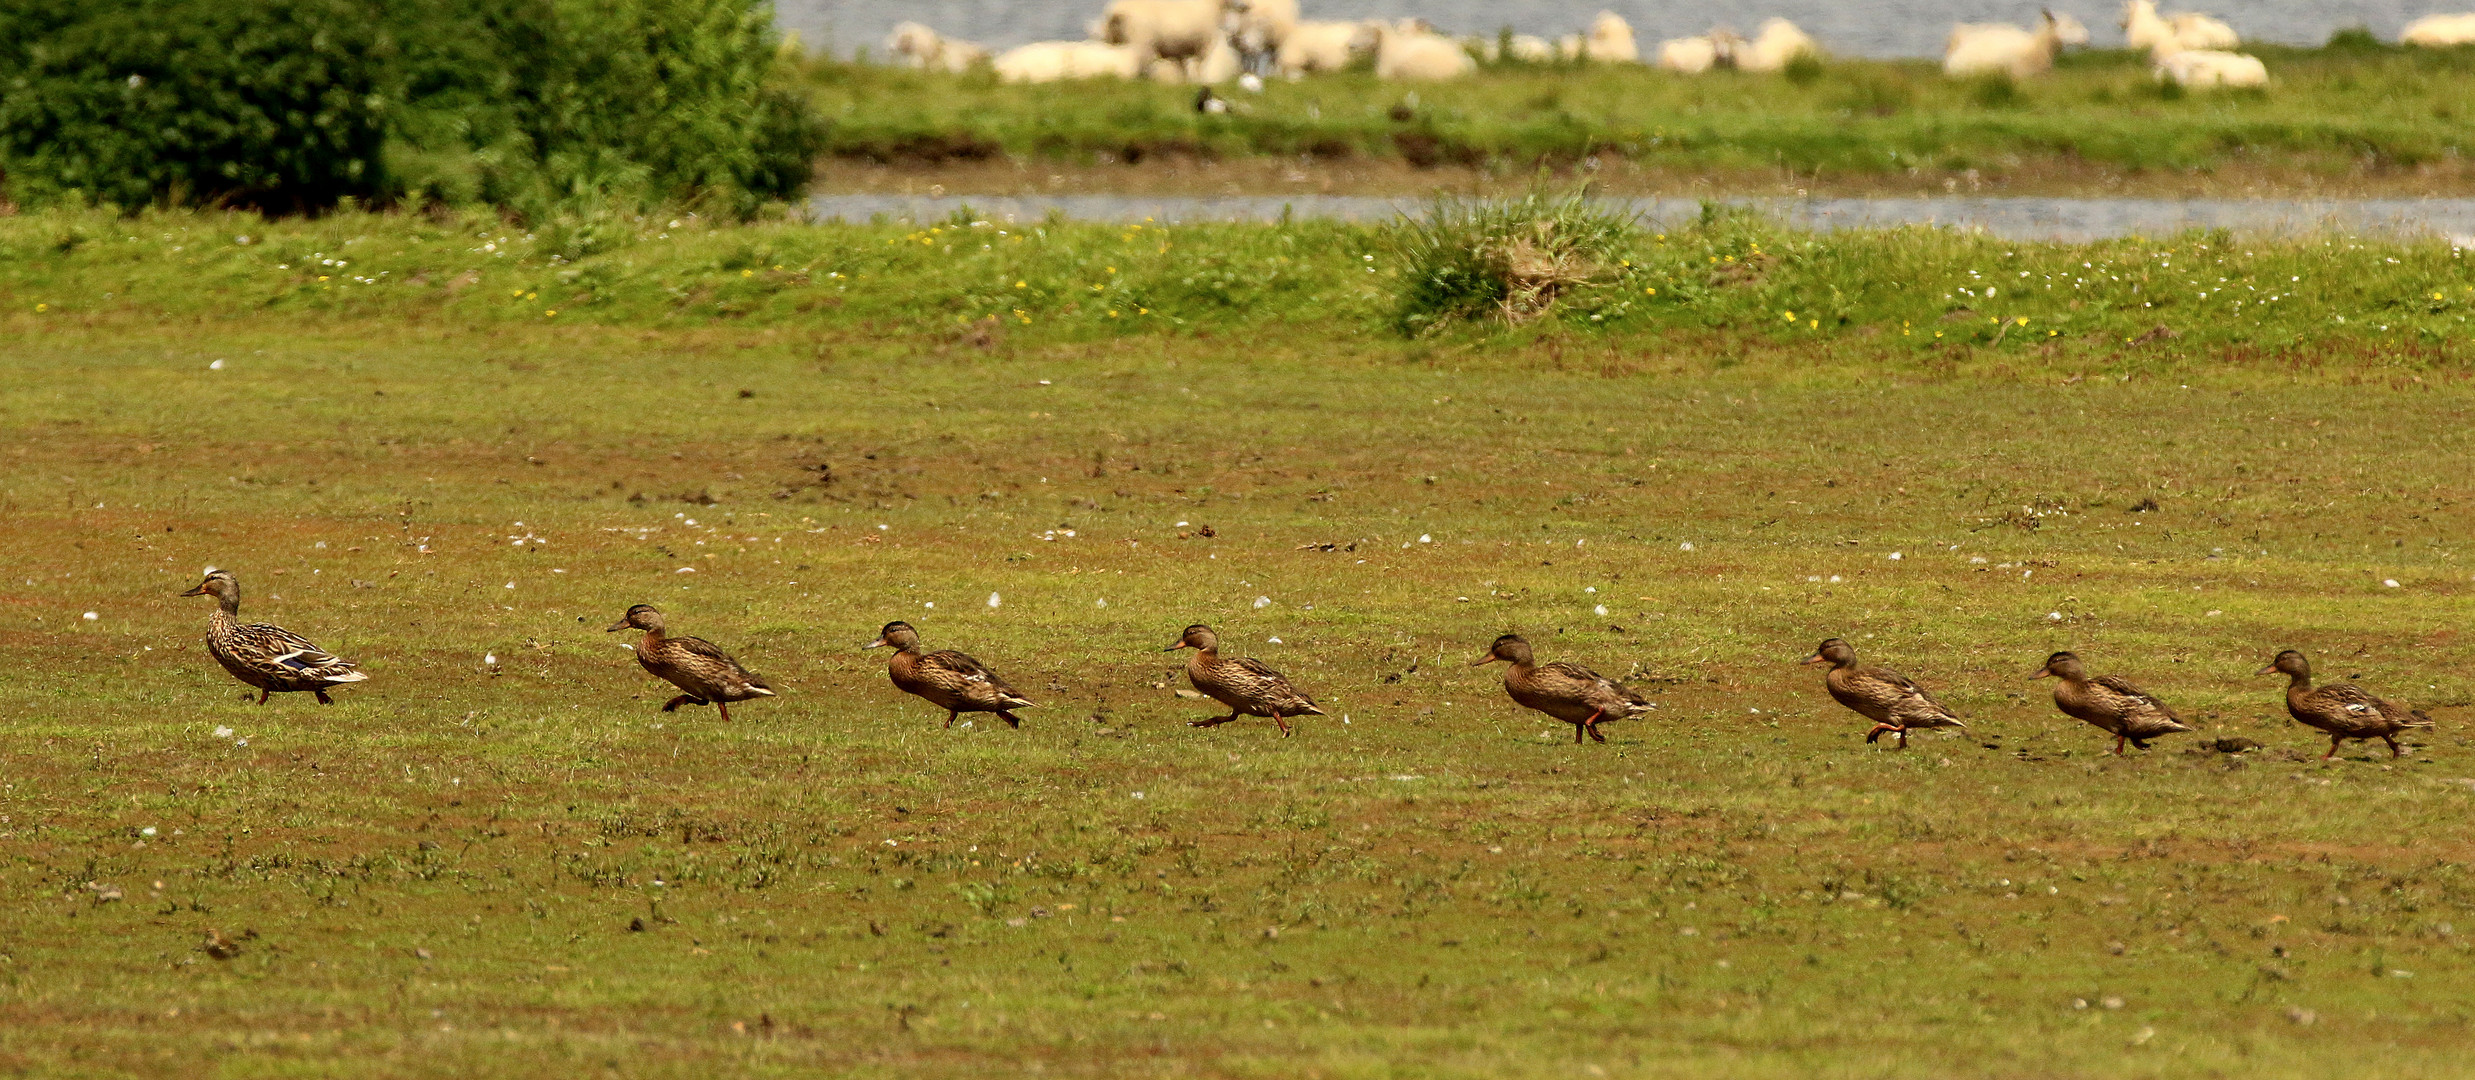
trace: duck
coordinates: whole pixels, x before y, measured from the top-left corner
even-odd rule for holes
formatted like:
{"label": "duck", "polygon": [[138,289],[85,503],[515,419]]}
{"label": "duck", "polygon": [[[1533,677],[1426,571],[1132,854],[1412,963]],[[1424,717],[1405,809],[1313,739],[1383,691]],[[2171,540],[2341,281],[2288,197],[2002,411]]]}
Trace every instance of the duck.
{"label": "duck", "polygon": [[2270,664],[2258,670],[2255,675],[2282,673],[2291,677],[2285,696],[2289,713],[2296,721],[2329,733],[2332,742],[2324,760],[2332,758],[2344,740],[2382,739],[2398,758],[2404,753],[2394,736],[2408,729],[2433,727],[2433,722],[2426,714],[2386,701],[2349,682],[2313,687],[2309,660],[2298,651],[2286,650],[2278,653]]}
{"label": "duck", "polygon": [[682,705],[715,704],[723,721],[729,721],[727,703],[777,695],[765,680],[751,673],[719,647],[700,638],[666,635],[664,615],[650,605],[638,604],[630,607],[620,621],[606,629],[606,633],[638,628],[645,635],[634,648],[638,662],[647,671],[684,691],[661,706],[663,712],[674,712]]}
{"label": "duck", "polygon": [[2175,712],[2163,702],[2118,676],[2089,676],[2080,657],[2070,651],[2055,652],[2030,678],[2056,677],[2054,700],[2060,711],[2117,737],[2116,755],[2123,755],[2125,743],[2146,750],[2146,740],[2170,734],[2197,730],[2181,721]]}
{"label": "duck", "polygon": [[1874,744],[1885,731],[1898,734],[1900,748],[1906,748],[1909,730],[1954,727],[1966,730],[1966,725],[1958,716],[1905,676],[1884,667],[1860,665],[1853,647],[1838,637],[1823,641],[1815,653],[1800,661],[1806,665],[1830,665],[1825,684],[1831,696],[1844,706],[1876,722],[1864,741]]}
{"label": "duck", "polygon": [[1585,733],[1598,743],[1607,741],[1597,728],[1600,723],[1634,718],[1653,707],[1645,695],[1577,664],[1566,662],[1535,663],[1532,645],[1515,633],[1498,636],[1485,654],[1470,663],[1473,668],[1501,660],[1511,664],[1504,677],[1504,688],[1515,703],[1574,725],[1576,745],[1581,742]]}
{"label": "duck", "polygon": [[261,691],[258,704],[265,705],[273,693],[312,692],[320,705],[334,705],[327,689],[337,685],[366,681],[369,676],[354,663],[335,656],[294,633],[272,625],[238,623],[240,588],[233,574],[208,566],[200,583],[180,596],[212,595],[219,604],[212,616],[206,641],[210,654],[234,678]]}
{"label": "duck", "polygon": [[1190,722],[1191,727],[1212,728],[1246,715],[1270,717],[1286,739],[1294,732],[1288,718],[1305,715],[1328,715],[1307,695],[1295,688],[1283,674],[1252,658],[1222,658],[1217,648],[1217,634],[1209,625],[1197,624],[1185,628],[1179,640],[1161,651],[1170,652],[1188,648],[1197,650],[1185,665],[1193,688],[1232,709],[1228,716]]}
{"label": "duck", "polygon": [[958,651],[923,652],[916,629],[901,620],[885,624],[878,638],[861,648],[891,647],[896,650],[889,663],[889,675],[897,688],[949,711],[945,727],[950,729],[961,712],[991,712],[1018,730],[1023,721],[1010,710],[1035,706],[979,660]]}

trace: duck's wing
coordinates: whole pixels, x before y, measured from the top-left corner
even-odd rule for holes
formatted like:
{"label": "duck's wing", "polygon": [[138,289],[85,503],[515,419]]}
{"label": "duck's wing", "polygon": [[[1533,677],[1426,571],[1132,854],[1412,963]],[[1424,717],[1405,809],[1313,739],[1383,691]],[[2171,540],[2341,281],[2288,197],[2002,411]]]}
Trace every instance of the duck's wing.
{"label": "duck's wing", "polygon": [[1283,674],[1253,658],[1247,657],[1228,662],[1228,666],[1236,668],[1241,681],[1262,704],[1276,708],[1287,715],[1321,712],[1311,698],[1291,684]]}
{"label": "duck's wing", "polygon": [[368,676],[356,670],[356,665],[329,653],[299,635],[269,624],[249,624],[236,627],[227,642],[227,651],[246,664],[283,679],[333,683],[364,681]]}
{"label": "duck's wing", "polygon": [[1595,706],[1606,706],[1619,712],[1632,711],[1648,705],[1647,698],[1616,681],[1575,663],[1560,661],[1537,665],[1537,673],[1569,689],[1576,699],[1588,700]]}
{"label": "duck's wing", "polygon": [[718,646],[701,638],[689,637],[665,637],[664,643],[685,653],[684,662],[698,669],[710,677],[739,680],[752,688],[770,690],[769,685],[761,678],[753,674]]}
{"label": "duck's wing", "polygon": [[1961,725],[1958,716],[1906,676],[1886,668],[1874,667],[1863,670],[1853,682],[1857,690],[1881,705],[1897,723],[1911,727],[1922,726]]}
{"label": "duck's wing", "polygon": [[2195,730],[2181,721],[2178,715],[2170,706],[2126,680],[2115,676],[2103,676],[2090,681],[2097,697],[2119,717],[2123,732],[2136,737],[2159,735]]}
{"label": "duck's wing", "polygon": [[1005,708],[1026,707],[1034,704],[1018,693],[991,669],[975,658],[959,651],[945,650],[921,656],[916,669],[921,676],[940,682],[973,703]]}

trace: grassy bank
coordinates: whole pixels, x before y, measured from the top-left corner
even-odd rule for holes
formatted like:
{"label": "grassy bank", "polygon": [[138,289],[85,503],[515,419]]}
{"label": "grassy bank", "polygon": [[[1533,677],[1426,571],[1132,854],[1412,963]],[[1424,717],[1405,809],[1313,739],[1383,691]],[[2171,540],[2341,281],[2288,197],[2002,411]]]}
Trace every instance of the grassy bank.
{"label": "grassy bank", "polygon": [[[1928,61],[1834,61],[1800,78],[1725,72],[1693,79],[1646,68],[1498,66],[1462,82],[1408,86],[1354,73],[1272,85],[1259,95],[1235,93],[1230,114],[1197,115],[1191,88],[1101,81],[1065,87],[1005,87],[987,75],[944,76],[830,62],[811,65],[806,79],[830,128],[827,151],[845,161],[930,167],[998,158],[1073,164],[1287,158],[1326,168],[1356,159],[1406,163],[1416,168],[1522,177],[1541,165],[1570,169],[1590,160],[1602,181],[1628,189],[1688,190],[1693,179],[1768,182],[1784,175],[1827,188],[1903,183],[2039,187],[2047,176],[2093,188],[2218,173],[2294,188],[2341,182],[2423,185],[2463,192],[2475,52],[2365,48],[2297,49],[2257,47],[2276,81],[2266,92],[2187,94],[2155,84],[2144,58],[2127,52],[2068,55],[2051,77],[2019,83],[1948,80]],[[868,169],[829,161],[821,178],[829,187]]]}
{"label": "grassy bank", "polygon": [[[17,706],[0,753],[0,1063],[28,1075],[319,1072],[390,1076],[797,1074],[1883,1076],[2454,1075],[2469,1047],[2467,658],[2463,417],[2475,404],[2450,307],[2375,331],[2383,290],[2463,293],[2463,265],[2442,250],[2348,245],[2008,247],[1913,233],[1810,241],[1732,222],[1665,240],[1704,275],[1690,306],[1399,338],[1380,236],[1340,229],[936,231],[669,226],[572,236],[354,216],[283,225],[194,217],[2,219],[0,690]],[[2093,301],[2046,353],[1967,318],[1896,326],[2008,252],[2025,266],[2139,265],[2149,294],[2188,262],[2225,257],[2229,285],[2317,267],[2292,307],[2195,317],[2136,347],[2119,339],[2182,313]],[[279,623],[367,665],[336,706],[251,704],[201,650],[205,601],[175,597],[208,562],[240,575],[248,616]],[[2405,762],[2354,750],[2329,765],[2252,670],[2283,646],[2441,718]],[[1503,631],[1655,688],[1660,710],[1590,747],[1504,701],[1496,672],[1460,666]],[[1291,673],[1332,711],[1284,742],[1261,723],[1198,732],[1161,645],[1196,620]],[[894,617],[991,663],[1041,703],[1023,730],[944,729],[856,647]],[[638,601],[734,651],[785,693],[717,718],[681,711],[599,629]],[[1834,633],[1935,688],[1973,728],[1885,751],[1792,660]],[[2065,646],[2164,695],[2204,730],[2119,761],[2023,676]],[[1851,321],[1790,329],[1774,304],[1786,282],[1847,294]]]}

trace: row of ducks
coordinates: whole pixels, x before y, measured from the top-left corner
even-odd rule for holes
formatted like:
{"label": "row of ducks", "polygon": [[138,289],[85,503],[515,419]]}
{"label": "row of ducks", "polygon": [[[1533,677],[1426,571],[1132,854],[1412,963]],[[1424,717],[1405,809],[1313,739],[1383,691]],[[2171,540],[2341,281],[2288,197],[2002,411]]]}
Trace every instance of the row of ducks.
{"label": "row of ducks", "polygon": [[[207,640],[210,653],[232,676],[259,690],[262,705],[273,692],[313,692],[320,704],[332,704],[327,688],[368,678],[356,666],[279,627],[238,622],[240,591],[234,575],[211,567],[200,584],[181,595],[210,595],[218,601]],[[1576,740],[1606,741],[1599,724],[1637,718],[1655,706],[1643,692],[1575,663],[1539,662],[1526,639],[1506,633],[1471,665],[1506,662],[1505,689],[1515,703],[1573,725]],[[863,648],[893,648],[888,670],[895,687],[947,711],[946,728],[964,713],[991,713],[1017,729],[1023,723],[1015,711],[1036,705],[980,660],[958,650],[925,651],[915,627],[896,620]],[[700,638],[668,634],[661,611],[639,603],[607,630],[642,632],[633,650],[642,668],[682,691],[661,707],[667,713],[686,705],[714,705],[727,722],[729,703],[774,696],[776,691],[719,647]],[[1222,656],[1214,629],[1196,623],[1162,651],[1194,650],[1185,667],[1194,689],[1230,709],[1230,714],[1191,722],[1194,727],[1214,727],[1248,716],[1270,718],[1287,738],[1293,717],[1327,714],[1283,674],[1253,658]],[[1848,641],[1831,637],[1801,662],[1829,668],[1824,684],[1835,701],[1874,722],[1867,743],[1892,733],[1904,749],[1910,730],[1967,727],[1962,718],[1909,678],[1889,668],[1862,663]],[[2195,731],[2159,698],[2116,675],[2091,676],[2077,654],[2054,652],[2031,677],[2057,679],[2054,699],[2060,711],[2116,737],[2115,754],[2161,736]],[[2397,734],[2433,725],[2425,714],[2384,700],[2349,682],[2314,687],[2308,659],[2288,649],[2255,674],[2289,676],[2285,702],[2292,717],[2331,736],[2330,758],[2346,740],[2382,739],[2398,757]]]}

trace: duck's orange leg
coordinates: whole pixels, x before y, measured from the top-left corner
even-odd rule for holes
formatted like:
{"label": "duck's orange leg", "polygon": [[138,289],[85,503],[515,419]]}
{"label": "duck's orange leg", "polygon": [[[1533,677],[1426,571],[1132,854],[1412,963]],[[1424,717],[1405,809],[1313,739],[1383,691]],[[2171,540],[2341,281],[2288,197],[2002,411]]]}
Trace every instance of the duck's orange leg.
{"label": "duck's orange leg", "polygon": [[1190,722],[1190,727],[1203,728],[1213,728],[1233,721],[1238,719],[1238,714],[1234,712],[1228,716],[1212,718]]}
{"label": "duck's orange leg", "polygon": [[2403,757],[2403,753],[2402,749],[2392,735],[2385,734],[2381,736],[2393,751],[2393,758]]}
{"label": "duck's orange leg", "polygon": [[2119,756],[2125,755],[2125,744],[2127,740],[2127,736],[2123,735],[2118,735],[2118,741],[2115,753]]}
{"label": "duck's orange leg", "polygon": [[1601,743],[1606,741],[1604,735],[1598,731],[1597,725],[1604,715],[1603,710],[1597,710],[1577,728],[1577,744],[1582,731],[1586,730],[1591,739]]}
{"label": "duck's orange leg", "polygon": [[260,698],[258,703],[262,706],[267,705],[270,695],[270,691],[262,688]]}
{"label": "duck's orange leg", "polygon": [[730,718],[727,707],[727,703],[718,700],[714,702],[719,712],[720,718],[723,722],[728,722]]}
{"label": "duck's orange leg", "polygon": [[1292,733],[1292,726],[1279,714],[1275,711],[1271,716],[1284,738],[1290,737]]}
{"label": "duck's orange leg", "polygon": [[944,728],[950,730],[953,726],[958,716],[958,711],[950,710],[948,719],[945,723]]}
{"label": "duck's orange leg", "polygon": [[1904,739],[1906,729],[1886,722],[1879,723],[1867,733],[1865,741],[1870,744],[1878,741],[1880,734],[1887,731],[1897,733]]}
{"label": "duck's orange leg", "polygon": [[2324,754],[2324,761],[2331,760],[2340,748],[2343,736],[2333,736],[2331,745],[2327,753]]}

